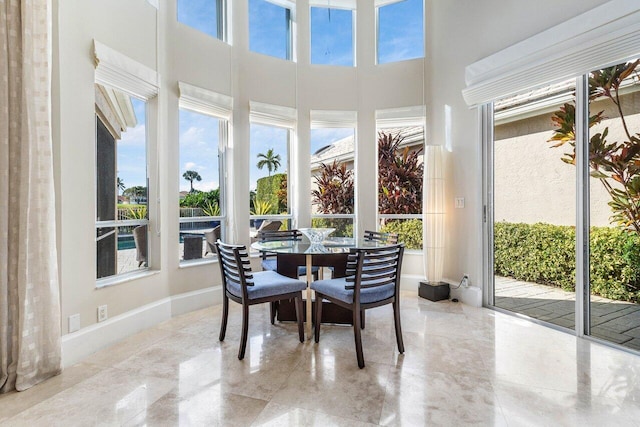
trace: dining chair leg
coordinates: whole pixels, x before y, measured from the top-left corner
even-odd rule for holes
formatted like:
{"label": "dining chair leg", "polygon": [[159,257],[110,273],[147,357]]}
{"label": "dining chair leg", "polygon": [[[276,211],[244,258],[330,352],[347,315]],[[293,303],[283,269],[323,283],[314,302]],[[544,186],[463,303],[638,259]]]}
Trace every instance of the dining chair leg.
{"label": "dining chair leg", "polygon": [[315,293],[316,298],[315,302],[316,304],[316,315],[314,333],[314,338],[316,343],[320,342],[319,341],[320,335],[320,330],[322,315],[322,299],[323,299],[322,295],[317,292]]}
{"label": "dining chair leg", "polygon": [[248,328],[249,314],[249,308],[248,304],[242,304],[243,306],[242,330],[242,334],[241,338],[240,347],[238,355],[238,359],[242,360],[244,358],[247,341]]}
{"label": "dining chair leg", "polygon": [[276,324],[275,323],[275,319],[277,311],[277,302],[275,301],[271,302],[270,303],[270,320],[272,325]]}
{"label": "dining chair leg", "polygon": [[404,347],[401,326],[400,311],[399,302],[397,298],[392,304],[393,306],[395,325],[395,329],[398,348],[399,351],[402,355],[404,352]]}
{"label": "dining chair leg", "polygon": [[219,336],[219,341],[224,341],[224,340],[226,333],[229,305],[229,298],[225,295],[223,298],[223,309],[221,326]]}
{"label": "dining chair leg", "polygon": [[298,325],[299,337],[301,343],[304,343],[305,338],[304,335],[304,321],[303,323],[304,315],[304,310],[302,300],[302,295],[295,297],[295,302],[296,316]]}
{"label": "dining chair leg", "polygon": [[354,309],[353,312],[353,320],[354,334],[356,350],[358,365],[361,370],[365,365],[364,361],[362,344],[361,335],[361,327],[360,310]]}
{"label": "dining chair leg", "polygon": [[365,329],[365,310],[361,310],[361,329]]}

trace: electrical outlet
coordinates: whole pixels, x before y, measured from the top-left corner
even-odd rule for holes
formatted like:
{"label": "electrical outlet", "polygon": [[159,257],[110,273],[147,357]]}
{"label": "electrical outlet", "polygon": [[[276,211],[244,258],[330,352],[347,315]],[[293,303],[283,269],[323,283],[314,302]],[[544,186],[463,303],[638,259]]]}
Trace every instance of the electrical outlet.
{"label": "electrical outlet", "polygon": [[79,330],[80,328],[80,314],[76,314],[69,316],[68,321],[69,334],[70,333],[75,332]]}
{"label": "electrical outlet", "polygon": [[471,282],[470,281],[469,275],[466,273],[465,273],[462,280],[462,286],[466,288],[470,286]]}
{"label": "electrical outlet", "polygon": [[457,209],[461,209],[465,207],[465,201],[464,197],[456,197],[455,200],[455,208]]}
{"label": "electrical outlet", "polygon": [[108,319],[107,305],[102,305],[98,307],[98,322],[102,322]]}

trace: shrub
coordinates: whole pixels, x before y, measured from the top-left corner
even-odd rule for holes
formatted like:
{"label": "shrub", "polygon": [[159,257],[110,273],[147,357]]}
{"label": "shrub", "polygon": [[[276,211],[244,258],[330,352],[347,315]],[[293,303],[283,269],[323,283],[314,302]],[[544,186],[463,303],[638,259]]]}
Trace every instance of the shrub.
{"label": "shrub", "polygon": [[399,236],[399,242],[404,243],[406,249],[422,249],[422,240],[423,234],[422,221],[418,219],[410,219],[408,220],[389,220],[380,228],[380,232],[393,233],[397,233]]}
{"label": "shrub", "polygon": [[286,174],[275,174],[275,175],[258,179],[255,199],[267,202],[274,208],[270,213],[277,214],[276,210],[280,210],[280,212],[286,212],[287,209],[286,204],[281,206],[279,195],[281,189],[282,181],[286,179]]}
{"label": "shrub", "polygon": [[219,189],[215,189],[207,192],[204,192],[195,190],[192,192],[187,194],[180,202],[180,207],[200,208],[204,209],[211,205],[215,204],[219,205]]}
{"label": "shrub", "polygon": [[[575,292],[575,227],[544,224],[528,224],[500,222],[495,224],[494,233],[495,257],[495,273],[502,276],[559,287],[567,291]],[[591,254],[590,271],[591,293],[608,299],[640,302],[640,238],[636,235],[615,228],[603,227],[592,227],[590,231],[590,240]]]}
{"label": "shrub", "polygon": [[337,229],[331,234],[331,237],[353,237],[353,220],[348,218],[312,218],[312,227],[317,228],[333,228]]}

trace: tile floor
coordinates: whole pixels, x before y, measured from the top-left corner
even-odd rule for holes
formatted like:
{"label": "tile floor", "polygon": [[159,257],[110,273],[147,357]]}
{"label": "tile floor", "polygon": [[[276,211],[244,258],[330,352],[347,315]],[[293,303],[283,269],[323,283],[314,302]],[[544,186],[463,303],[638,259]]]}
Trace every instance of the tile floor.
{"label": "tile floor", "polygon": [[508,315],[445,301],[434,303],[403,292],[402,316],[406,354],[397,354],[390,306],[369,311],[363,338],[366,366],[363,370],[357,368],[351,327],[323,326],[320,344],[298,342],[295,324],[269,324],[267,305],[251,310],[248,351],[243,362],[237,359],[241,316],[238,304],[233,304],[226,339],[222,344],[217,340],[221,310],[218,306],[180,316],[125,340],[98,353],[28,391],[0,396],[0,426],[180,426],[251,425],[296,426],[434,425],[451,426],[473,425],[524,426],[640,426],[640,357],[594,343]]}

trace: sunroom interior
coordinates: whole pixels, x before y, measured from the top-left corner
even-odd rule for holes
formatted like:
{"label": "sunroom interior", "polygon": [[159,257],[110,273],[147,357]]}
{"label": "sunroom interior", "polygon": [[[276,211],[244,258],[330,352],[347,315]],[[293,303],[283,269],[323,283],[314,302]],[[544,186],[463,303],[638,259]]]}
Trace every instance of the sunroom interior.
{"label": "sunroom interior", "polygon": [[[624,0],[539,1],[535,2],[403,0],[155,0],[55,1],[50,3],[51,221],[50,262],[42,274],[53,291],[59,365],[44,377],[61,374],[21,392],[0,395],[0,421],[44,420],[56,413],[50,400],[99,373],[92,363],[114,353],[129,351],[153,336],[204,322],[213,329],[198,337],[217,345],[222,287],[219,262],[203,231],[214,229],[222,241],[250,246],[262,224],[277,220],[286,228],[332,226],[340,237],[359,237],[367,230],[399,232],[405,245],[401,289],[408,309],[402,320],[409,338],[421,342],[409,350],[427,355],[418,360],[395,353],[374,356],[364,370],[379,379],[381,404],[366,416],[322,396],[314,407],[298,398],[287,368],[274,368],[258,349],[264,340],[294,341],[292,325],[269,325],[264,311],[251,320],[263,324],[251,334],[244,382],[251,372],[272,368],[291,379],[260,392],[228,385],[236,367],[218,366],[219,407],[250,408],[239,424],[307,424],[331,416],[335,424],[503,424],[588,421],[632,425],[640,412],[640,305],[640,231],[621,205],[622,189],[630,205],[640,206],[640,188],[633,185],[640,123],[640,5]],[[398,157],[414,155],[420,190],[397,209],[387,206],[379,153],[383,135],[399,136]],[[350,328],[344,337],[328,338],[325,345],[345,345],[330,360],[308,340],[289,368],[315,375],[330,368],[357,382]],[[349,179],[347,202],[327,207],[318,177],[334,162]],[[616,177],[612,150],[600,164],[589,150],[606,127],[606,134],[626,145],[627,168]],[[108,422],[132,425],[145,422],[139,405],[111,396],[126,409],[97,408]],[[420,284],[435,281],[449,286],[450,298],[436,302],[417,297]],[[19,236],[0,228],[8,266],[14,245],[34,237],[21,228]],[[170,424],[199,423],[185,413],[202,411],[186,404],[168,418]],[[604,82],[595,98],[596,78],[617,69],[620,87]],[[366,326],[364,334],[392,325],[385,311]],[[558,131],[567,105],[574,107],[569,137]],[[128,391],[129,401],[146,396],[145,409],[168,397]],[[518,395],[534,399],[548,414],[518,407]],[[443,376],[429,389],[426,364]],[[1,270],[3,289],[11,289],[12,277]],[[224,344],[235,348],[238,337],[231,330]],[[17,403],[20,393],[33,393],[32,403]],[[10,176],[10,162],[0,162],[2,177]],[[419,15],[403,14],[396,7],[415,7]],[[252,252],[251,267],[260,270],[260,256]],[[550,369],[539,359],[545,355],[559,365]],[[148,421],[163,422],[157,412],[148,411]],[[173,366],[187,378],[188,363]],[[447,382],[453,380],[455,391],[446,399]],[[66,374],[71,386],[53,384]],[[9,200],[1,216],[17,209]],[[530,361],[525,367],[512,360],[520,356]],[[588,119],[604,110],[597,124]],[[578,377],[553,381],[553,375]],[[420,396],[407,397],[412,386]]]}

